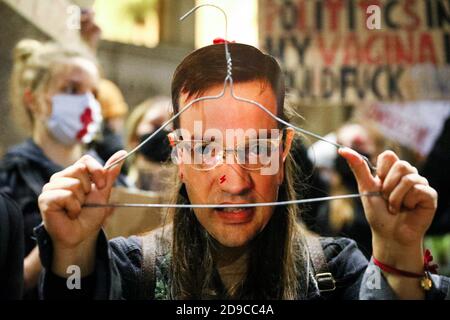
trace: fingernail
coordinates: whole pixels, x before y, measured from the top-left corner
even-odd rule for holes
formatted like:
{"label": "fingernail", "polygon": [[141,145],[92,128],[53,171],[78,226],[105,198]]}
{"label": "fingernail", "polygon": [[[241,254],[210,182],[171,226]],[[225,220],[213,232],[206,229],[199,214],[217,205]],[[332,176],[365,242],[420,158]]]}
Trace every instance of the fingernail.
{"label": "fingernail", "polygon": [[395,208],[391,205],[389,205],[389,211],[394,214],[396,213],[396,212]]}

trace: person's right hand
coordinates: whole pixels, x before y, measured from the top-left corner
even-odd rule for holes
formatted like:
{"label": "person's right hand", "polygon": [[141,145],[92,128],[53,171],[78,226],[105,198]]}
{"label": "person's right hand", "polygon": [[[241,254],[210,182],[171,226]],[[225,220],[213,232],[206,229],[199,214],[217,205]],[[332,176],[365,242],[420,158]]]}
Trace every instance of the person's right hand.
{"label": "person's right hand", "polygon": [[[111,210],[107,208],[82,208],[83,204],[90,203],[107,204],[112,188],[121,168],[122,162],[106,171],[92,156],[86,155],[71,166],[53,175],[48,183],[43,187],[43,191],[39,198],[39,206],[45,227],[51,238],[55,249],[74,249],[84,241],[90,239],[94,240]],[[124,155],[126,151],[119,151],[112,156],[105,165],[106,166]]]}

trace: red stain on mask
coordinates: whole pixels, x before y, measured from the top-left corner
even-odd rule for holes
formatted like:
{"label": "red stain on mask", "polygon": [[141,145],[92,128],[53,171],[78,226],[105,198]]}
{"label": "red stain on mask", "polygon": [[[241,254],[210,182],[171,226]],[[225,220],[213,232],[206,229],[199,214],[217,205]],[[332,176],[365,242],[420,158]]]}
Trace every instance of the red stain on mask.
{"label": "red stain on mask", "polygon": [[80,122],[81,122],[83,126],[81,130],[77,133],[76,137],[79,141],[80,140],[87,134],[89,124],[93,122],[92,113],[91,108],[87,107],[83,113],[80,117]]}

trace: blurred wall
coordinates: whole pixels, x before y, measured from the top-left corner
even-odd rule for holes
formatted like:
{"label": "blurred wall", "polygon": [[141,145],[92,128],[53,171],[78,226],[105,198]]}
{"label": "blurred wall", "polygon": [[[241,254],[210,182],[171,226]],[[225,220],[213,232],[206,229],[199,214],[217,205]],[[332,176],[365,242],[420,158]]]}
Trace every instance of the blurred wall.
{"label": "blurred wall", "polygon": [[20,141],[26,136],[30,134],[28,128],[18,128],[9,116],[10,112],[9,93],[9,79],[12,68],[12,50],[17,42],[24,37],[33,38],[40,40],[45,40],[49,37],[34,25],[30,23],[23,17],[5,3],[0,0],[0,41],[1,45],[0,54],[0,155],[4,152],[7,147]]}
{"label": "blurred wall", "polygon": [[127,102],[131,108],[153,95],[159,95],[161,94],[170,96],[170,86],[173,72],[185,55],[189,52],[189,48],[184,48],[162,44],[154,49],[150,49],[142,47],[130,46],[125,44],[103,41],[99,47],[98,55],[104,77],[108,78],[117,84],[122,91]]}

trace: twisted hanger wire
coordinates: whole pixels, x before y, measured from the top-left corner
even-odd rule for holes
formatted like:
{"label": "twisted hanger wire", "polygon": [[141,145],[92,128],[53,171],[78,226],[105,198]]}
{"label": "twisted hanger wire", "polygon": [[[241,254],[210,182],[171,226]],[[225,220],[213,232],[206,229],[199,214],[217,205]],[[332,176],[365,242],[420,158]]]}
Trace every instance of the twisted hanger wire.
{"label": "twisted hanger wire", "polygon": [[[137,146],[125,155],[116,160],[104,168],[107,170],[125,160],[140,149],[144,145],[194,104],[201,101],[218,99],[224,96],[228,82],[230,86],[231,97],[239,101],[255,105],[266,113],[272,118],[278,122],[297,131],[314,138],[330,144],[338,148],[346,147],[312,132],[294,125],[282,119],[274,114],[263,105],[253,100],[238,96],[234,92],[232,73],[232,58],[229,49],[227,40],[228,30],[228,21],[227,16],[224,10],[218,6],[213,4],[202,4],[193,8],[183,15],[180,19],[182,21],[200,8],[208,6],[218,9],[223,15],[225,23],[225,36],[224,47],[227,70],[222,91],[216,95],[200,97],[192,100],[177,113],[164,123],[147,138]],[[254,203],[250,204],[240,205],[240,207],[275,206],[280,205],[298,204],[341,199],[363,197],[380,196],[380,192],[369,192],[363,193],[325,197],[275,202]],[[159,208],[220,208],[235,207],[235,205],[229,204],[218,205],[212,204],[126,204],[113,203],[109,204],[85,204],[84,207],[136,207]],[[371,170],[375,171],[376,167],[372,165],[369,159],[365,156],[358,153],[361,157],[368,165]]]}

